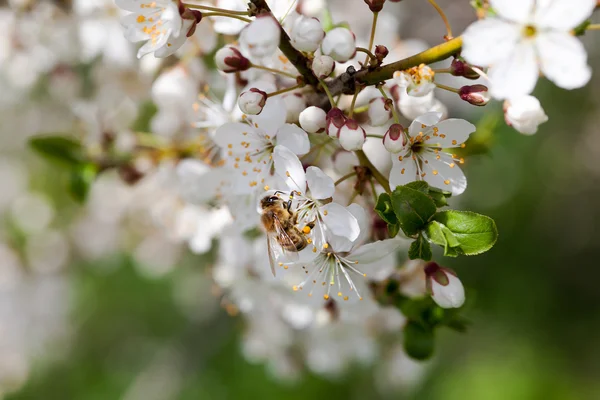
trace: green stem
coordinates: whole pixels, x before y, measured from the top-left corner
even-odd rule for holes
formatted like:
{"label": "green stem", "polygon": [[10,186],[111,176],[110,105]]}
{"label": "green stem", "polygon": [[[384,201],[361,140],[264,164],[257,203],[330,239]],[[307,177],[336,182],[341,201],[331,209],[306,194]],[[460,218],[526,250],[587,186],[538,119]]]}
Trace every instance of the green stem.
{"label": "green stem", "polygon": [[382,139],[384,138],[384,136],[375,134],[366,134],[366,137],[368,137]]}
{"label": "green stem", "polygon": [[354,114],[354,108],[358,94],[359,94],[360,90],[359,86],[357,86],[355,90],[354,97],[353,95],[352,101],[350,107],[350,111],[348,116],[351,120]]}
{"label": "green stem", "polygon": [[388,180],[383,176],[371,162],[366,155],[363,150],[359,150],[355,152],[357,156],[361,165],[369,169],[372,175],[379,184],[383,187],[386,192],[391,193],[391,191]]}
{"label": "green stem", "polygon": [[439,83],[435,83],[438,88],[446,90],[450,92],[456,93],[460,93],[459,89],[453,88]]}
{"label": "green stem", "polygon": [[283,75],[289,77],[296,80],[297,76],[296,75],[279,70],[259,65],[253,64],[251,64],[251,67],[254,68],[259,69],[277,74]]}
{"label": "green stem", "polygon": [[365,60],[364,65],[367,66],[367,62],[369,61],[369,56],[376,58],[370,52],[373,46],[374,42],[374,38],[376,30],[377,23],[378,17],[378,12],[374,12],[373,15],[373,19],[370,36],[369,45],[367,49],[369,51]]}
{"label": "green stem", "polygon": [[451,27],[449,22],[445,14],[439,5],[433,0],[428,0],[430,4],[434,7],[439,14],[443,21],[446,27],[447,34],[445,38],[450,39],[453,37]]}
{"label": "green stem", "polygon": [[[395,123],[399,123],[399,117],[396,108],[395,104],[392,99],[392,112],[393,118]],[[389,99],[389,98],[386,93],[382,86],[381,86],[378,88],[380,92],[385,99]]]}
{"label": "green stem", "polygon": [[252,20],[236,15],[229,14],[216,12],[213,12],[209,13],[203,13],[203,18],[206,17],[214,17],[219,16],[232,18],[240,20],[248,23],[252,22]]}
{"label": "green stem", "polygon": [[216,7],[206,6],[207,5],[194,4],[183,2],[182,1],[182,5],[188,8],[195,9],[211,11],[226,14],[244,16],[248,16],[250,12],[246,11],[237,11],[224,9]]}
{"label": "green stem", "polygon": [[271,93],[267,94],[267,98],[273,97],[277,95],[292,91],[297,89],[303,87],[303,83],[302,85],[299,84],[297,85],[279,90]]}
{"label": "green stem", "polygon": [[335,102],[331,93],[326,83],[321,79],[319,79],[319,83],[325,92],[329,100],[331,107],[336,107],[336,102]]}
{"label": "green stem", "polygon": [[369,180],[371,188],[372,193],[374,198],[374,206],[377,204],[378,200],[377,194],[375,186],[373,179],[374,178],[370,178]]}
{"label": "green stem", "polygon": [[587,26],[586,30],[600,30],[600,24],[591,24]]}
{"label": "green stem", "polygon": [[347,174],[338,179],[334,184],[336,186],[348,179],[358,174],[355,172],[351,172]]}

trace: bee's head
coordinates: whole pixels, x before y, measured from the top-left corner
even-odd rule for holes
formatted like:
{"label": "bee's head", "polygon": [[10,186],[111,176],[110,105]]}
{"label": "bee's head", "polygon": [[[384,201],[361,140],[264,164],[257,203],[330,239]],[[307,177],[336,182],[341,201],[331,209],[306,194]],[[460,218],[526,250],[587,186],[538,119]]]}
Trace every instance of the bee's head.
{"label": "bee's head", "polygon": [[261,201],[261,208],[265,209],[266,208],[279,204],[283,201],[277,196],[269,195],[271,196],[265,196]]}

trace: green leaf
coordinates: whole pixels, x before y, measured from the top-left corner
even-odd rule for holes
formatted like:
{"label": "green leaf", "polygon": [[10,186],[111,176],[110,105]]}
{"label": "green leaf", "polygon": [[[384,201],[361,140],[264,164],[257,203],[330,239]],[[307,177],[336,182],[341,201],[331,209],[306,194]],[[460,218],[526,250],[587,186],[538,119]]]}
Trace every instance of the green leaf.
{"label": "green leaf", "polygon": [[404,186],[421,192],[427,194],[429,193],[430,188],[427,182],[423,181],[414,181],[404,185]]}
{"label": "green leaf", "polygon": [[49,160],[68,167],[73,167],[81,164],[84,160],[84,155],[83,148],[79,142],[71,138],[55,135],[45,135],[33,137],[29,141],[29,146],[39,154]]}
{"label": "green leaf", "polygon": [[390,194],[386,193],[382,193],[379,197],[376,205],[374,210],[381,218],[385,222],[392,225],[396,225],[398,222],[392,206]]}
{"label": "green leaf", "polygon": [[77,169],[72,172],[70,183],[69,191],[74,200],[82,204],[86,199],[92,184],[97,176],[97,169],[95,165],[91,164],[86,164]]}
{"label": "green leaf", "polygon": [[448,205],[447,200],[452,194],[452,192],[446,191],[433,187],[429,187],[429,191],[428,193],[429,195],[433,200],[438,208],[443,207]]}
{"label": "green leaf", "polygon": [[399,232],[400,228],[399,224],[397,223],[393,224],[389,224],[387,225],[389,237],[391,238],[396,237]]}
{"label": "green leaf", "polygon": [[434,349],[434,333],[432,329],[426,328],[419,324],[411,320],[404,329],[404,348],[407,354],[411,357],[418,360],[424,360],[429,358],[432,356]]}
{"label": "green leaf", "polygon": [[427,225],[426,229],[426,233],[429,239],[434,243],[444,247],[446,256],[456,256],[460,254],[471,255],[476,255],[484,252],[490,249],[495,244],[498,234],[495,222],[490,217],[467,211],[459,211],[449,210],[436,213],[432,222]]}
{"label": "green leaf", "polygon": [[426,194],[420,191],[404,185],[396,187],[392,195],[391,201],[395,213],[401,228],[407,236],[413,236],[420,232],[427,224],[436,211],[436,206],[433,200]]}
{"label": "green leaf", "polygon": [[420,233],[417,239],[413,242],[412,242],[408,251],[408,255],[411,260],[417,259],[421,259],[427,261],[431,260],[432,256],[431,246],[425,237]]}

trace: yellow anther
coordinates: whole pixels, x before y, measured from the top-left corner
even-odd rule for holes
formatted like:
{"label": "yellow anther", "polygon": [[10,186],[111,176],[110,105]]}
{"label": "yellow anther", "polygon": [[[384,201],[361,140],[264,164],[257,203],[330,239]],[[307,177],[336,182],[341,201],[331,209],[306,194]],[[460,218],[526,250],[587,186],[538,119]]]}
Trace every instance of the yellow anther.
{"label": "yellow anther", "polygon": [[304,234],[309,234],[311,232],[311,228],[308,226],[304,226],[303,231]]}

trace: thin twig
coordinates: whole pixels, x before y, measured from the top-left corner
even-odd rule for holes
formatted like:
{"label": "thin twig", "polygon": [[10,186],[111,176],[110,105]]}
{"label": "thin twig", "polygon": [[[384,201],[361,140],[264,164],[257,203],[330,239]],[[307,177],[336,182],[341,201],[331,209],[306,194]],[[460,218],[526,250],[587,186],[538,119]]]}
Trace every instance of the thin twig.
{"label": "thin twig", "polygon": [[[369,45],[367,49],[370,52],[373,46],[377,23],[378,16],[378,12],[374,12],[373,15],[373,19],[370,36]],[[368,60],[369,62],[369,54],[365,60],[364,64],[366,67]]]}
{"label": "thin twig", "polygon": [[208,13],[203,13],[203,18],[206,17],[218,17],[216,16],[227,17],[237,19],[248,23],[252,22],[252,20],[236,15],[222,13],[216,12],[212,12]]}
{"label": "thin twig", "polygon": [[268,98],[273,97],[277,95],[289,92],[297,89],[303,87],[303,84],[299,84],[297,85],[279,90],[274,92],[268,93],[267,96]]}
{"label": "thin twig", "polygon": [[428,0],[430,4],[434,7],[439,14],[443,21],[446,27],[447,34],[446,37],[448,40],[453,38],[451,27],[449,22],[444,12],[438,5],[435,1],[436,0]]}
{"label": "thin twig", "polygon": [[354,112],[354,108],[356,101],[358,95],[360,91],[360,87],[358,86],[356,86],[355,91],[350,107],[350,111],[348,116],[351,120],[352,119]]}
{"label": "thin twig", "polygon": [[254,68],[263,70],[277,74],[280,74],[289,77],[296,80],[297,76],[296,75],[283,71],[276,69],[271,68],[255,64],[251,64],[251,67]]}
{"label": "thin twig", "polygon": [[358,174],[354,171],[347,174],[338,179],[334,184],[334,186],[336,186],[348,179]]}
{"label": "thin twig", "polygon": [[355,152],[357,156],[361,165],[369,169],[372,175],[379,184],[383,187],[386,192],[391,193],[390,186],[388,181],[377,169],[371,162],[366,155],[363,150],[359,150]]}
{"label": "thin twig", "polygon": [[250,12],[246,11],[237,11],[224,9],[216,7],[207,6],[205,5],[195,4],[184,2],[182,2],[182,5],[188,8],[198,9],[203,10],[211,11],[228,14],[235,15],[244,16],[248,16]]}

